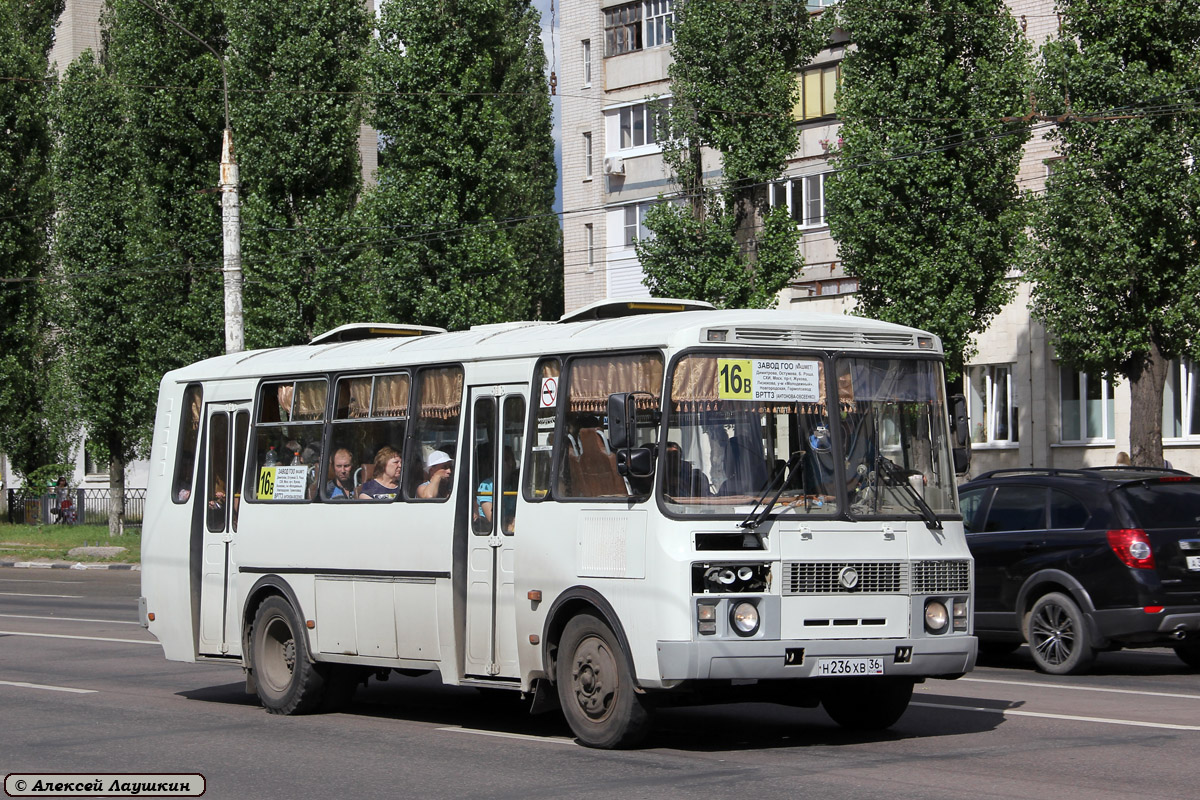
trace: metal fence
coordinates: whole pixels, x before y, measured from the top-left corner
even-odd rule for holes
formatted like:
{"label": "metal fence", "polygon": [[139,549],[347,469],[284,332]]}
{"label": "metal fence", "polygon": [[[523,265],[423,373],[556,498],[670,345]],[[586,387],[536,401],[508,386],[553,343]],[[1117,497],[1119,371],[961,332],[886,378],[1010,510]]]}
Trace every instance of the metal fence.
{"label": "metal fence", "polygon": [[[12,524],[107,524],[112,492],[107,488],[91,489],[80,488],[71,490],[69,494],[61,494],[55,491],[39,492],[22,489],[9,489],[6,493],[6,520]],[[144,514],[146,489],[125,489],[125,525],[140,525]]]}

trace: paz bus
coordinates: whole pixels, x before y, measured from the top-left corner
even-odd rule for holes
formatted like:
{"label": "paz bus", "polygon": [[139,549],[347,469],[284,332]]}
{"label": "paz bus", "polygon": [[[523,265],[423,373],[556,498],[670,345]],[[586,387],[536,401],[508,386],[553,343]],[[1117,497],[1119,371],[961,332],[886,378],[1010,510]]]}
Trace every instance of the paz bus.
{"label": "paz bus", "polygon": [[955,475],[969,456],[961,397],[947,405],[940,340],[926,332],[862,318],[775,311],[720,310],[692,301],[641,300],[600,302],[556,321],[488,325],[457,332],[405,325],[344,325],[303,345],[219,356],[170,372],[161,380],[143,537],[141,618],[171,660],[225,662],[243,668],[247,687],[271,713],[294,714],[338,707],[371,677],[435,672],[443,683],[523,692],[534,710],[559,708],[580,742],[593,747],[629,747],[645,735],[657,708],[670,704],[755,700],[823,709],[843,727],[885,729],[905,712],[915,684],[928,677],[958,677],[973,668],[978,646],[972,630],[973,568],[957,503]]}

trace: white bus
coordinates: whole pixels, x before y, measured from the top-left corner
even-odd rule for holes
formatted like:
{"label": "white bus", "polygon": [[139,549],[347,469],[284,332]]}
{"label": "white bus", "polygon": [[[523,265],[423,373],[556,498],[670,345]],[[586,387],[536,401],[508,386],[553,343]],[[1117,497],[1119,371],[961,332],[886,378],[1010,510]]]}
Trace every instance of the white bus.
{"label": "white bus", "polygon": [[141,618],[172,660],[237,663],[269,712],[290,714],[335,707],[371,676],[435,671],[446,684],[504,688],[531,695],[533,709],[560,707],[580,742],[595,747],[628,747],[645,734],[657,705],[752,699],[823,708],[842,726],[890,727],[907,708],[914,684],[929,676],[956,677],[974,668],[977,646],[971,623],[973,569],[957,504],[955,464],[967,456],[965,420],[951,428],[939,339],[922,331],[859,318],[770,311],[719,311],[699,302],[655,301],[598,303],[555,323],[513,323],[450,333],[416,326],[344,326],[301,346],[220,356],[171,372],[161,380],[142,548]]}

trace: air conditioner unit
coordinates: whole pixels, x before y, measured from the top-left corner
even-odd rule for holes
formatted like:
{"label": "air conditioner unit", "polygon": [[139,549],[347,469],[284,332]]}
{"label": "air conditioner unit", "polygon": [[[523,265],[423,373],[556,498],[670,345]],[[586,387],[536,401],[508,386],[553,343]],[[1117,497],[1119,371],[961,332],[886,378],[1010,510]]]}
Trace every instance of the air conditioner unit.
{"label": "air conditioner unit", "polygon": [[604,171],[606,175],[615,176],[625,176],[625,164],[622,158],[615,156],[607,156],[604,160]]}

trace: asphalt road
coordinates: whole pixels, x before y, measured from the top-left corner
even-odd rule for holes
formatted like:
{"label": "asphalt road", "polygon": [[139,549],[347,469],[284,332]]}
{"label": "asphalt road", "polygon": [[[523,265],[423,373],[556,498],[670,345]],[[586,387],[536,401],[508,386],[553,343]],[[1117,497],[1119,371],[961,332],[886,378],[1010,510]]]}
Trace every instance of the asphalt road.
{"label": "asphalt road", "polygon": [[1200,674],[1185,667],[1168,649],[1102,654],[1091,675],[1066,678],[1037,674],[1024,648],[1008,658],[988,662],[960,681],[931,681],[919,687],[911,708],[890,732],[860,736],[840,730],[822,711],[749,704],[663,711],[645,748],[629,752],[601,752],[576,746],[558,715],[528,716],[513,697],[494,697],[430,680],[394,677],[361,690],[350,712],[290,718],[267,715],[243,689],[240,670],[219,665],[171,663],[135,620],[140,573],[0,568],[0,776],[12,772],[92,773],[96,772],[203,773],[209,798],[554,798],[592,795],[607,798],[775,798],[961,800],[965,798],[1191,799],[1200,793],[1195,754],[1200,743]]}

